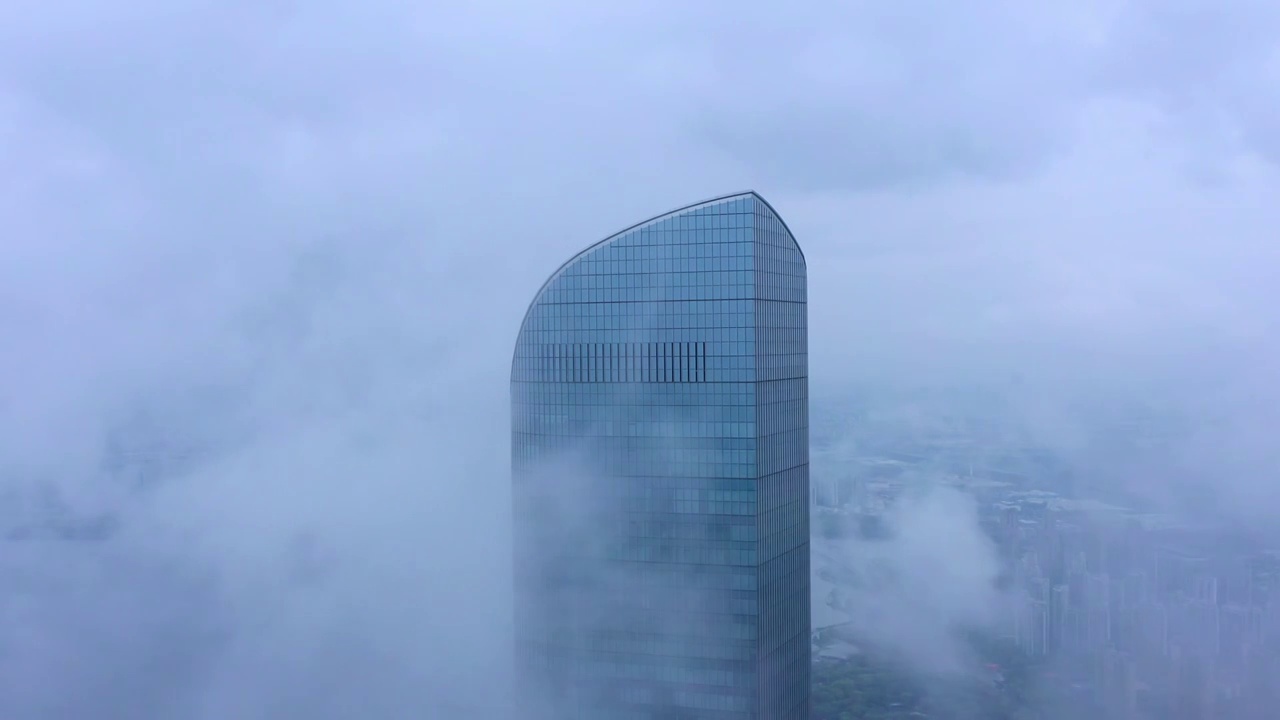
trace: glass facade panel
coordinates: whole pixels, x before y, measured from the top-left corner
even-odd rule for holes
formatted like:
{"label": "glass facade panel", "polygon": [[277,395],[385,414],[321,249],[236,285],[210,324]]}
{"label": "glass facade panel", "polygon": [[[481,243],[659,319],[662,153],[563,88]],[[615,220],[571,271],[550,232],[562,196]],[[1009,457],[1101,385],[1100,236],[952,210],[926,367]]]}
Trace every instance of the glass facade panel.
{"label": "glass facade panel", "polygon": [[752,192],[695,205],[635,226],[583,251],[555,272],[530,305],[516,344],[512,370],[512,441],[516,592],[516,655],[526,702],[546,705],[554,718],[670,720],[676,718],[807,719],[810,677],[807,323],[805,261],[792,235],[770,206]]}

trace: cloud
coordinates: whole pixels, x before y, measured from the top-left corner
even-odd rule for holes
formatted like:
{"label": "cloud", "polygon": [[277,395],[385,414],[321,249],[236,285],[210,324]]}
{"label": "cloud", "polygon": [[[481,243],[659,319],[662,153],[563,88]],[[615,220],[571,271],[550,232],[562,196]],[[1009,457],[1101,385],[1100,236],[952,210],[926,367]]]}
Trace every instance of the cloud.
{"label": "cloud", "polygon": [[1081,28],[1090,4],[1067,9],[1027,8],[1004,2],[973,3],[962,13],[940,13],[932,2],[797,8],[781,17],[758,6],[744,9],[747,30],[730,34],[713,46],[720,73],[700,87],[697,124],[706,140],[787,188],[803,191],[914,188],[970,178],[999,179],[1026,177],[1068,146],[1074,119],[1090,92],[1086,82],[1093,57],[1090,35]]}
{"label": "cloud", "polygon": [[1227,6],[1200,0],[1180,0],[1167,3],[1131,3],[1115,14],[1099,76],[1111,90],[1143,98],[1168,113],[1167,130],[1184,136],[1196,150],[1193,169],[1203,172],[1221,172],[1222,156],[1253,151],[1273,162],[1280,160],[1277,143],[1280,139],[1280,117],[1276,109],[1274,88],[1280,69],[1280,49],[1275,40],[1280,14],[1271,3],[1248,1]]}
{"label": "cloud", "polygon": [[1009,603],[996,586],[1000,563],[995,545],[980,527],[974,499],[957,490],[930,483],[916,486],[884,515],[884,536],[871,539],[846,538],[835,543],[828,568],[845,578],[837,591],[841,608],[850,616],[849,630],[859,639],[900,658],[917,671],[930,674],[968,674],[974,671],[974,660],[966,639],[973,630],[994,630]]}
{"label": "cloud", "polygon": [[[114,520],[104,541],[22,536],[8,543],[3,564],[12,622],[4,626],[15,657],[29,658],[36,683],[13,680],[3,705],[16,718],[51,713],[168,717],[270,717],[300,712],[319,717],[346,717],[355,707],[391,714],[457,703],[475,713],[481,682],[500,695],[509,625],[505,443],[503,389],[465,384],[466,370],[405,324],[421,300],[416,277],[394,271],[412,258],[345,245],[317,256],[194,319],[216,322],[215,329],[115,322],[128,331],[128,352],[118,364],[102,353],[69,353],[81,331],[112,321],[108,308],[84,318],[62,317],[49,351],[60,350],[59,374],[35,374],[9,407],[45,409],[44,424],[22,425],[22,414],[6,415],[7,436],[26,463],[5,467],[5,487],[19,500],[51,491],[62,517],[42,518],[35,503],[13,520],[19,529],[50,522],[74,526],[106,514]],[[141,409],[152,419],[115,439],[123,446],[117,468],[102,467],[105,442]],[[158,480],[140,487],[124,481],[131,470],[151,459],[171,468]],[[77,452],[72,463],[59,450]]]}
{"label": "cloud", "polygon": [[6,546],[3,640],[23,673],[7,677],[0,707],[15,717],[52,713],[134,718],[144,705],[172,718],[341,713],[358,701],[370,712],[476,695],[501,663],[507,568],[506,376],[512,343],[528,298],[566,256],[634,221],[699,198],[754,185],[784,214],[810,258],[813,386],[1001,383],[1017,375],[1048,436],[1077,437],[1082,422],[1062,410],[1080,396],[1170,397],[1182,413],[1208,406],[1225,418],[1189,446],[1200,469],[1231,453],[1226,506],[1265,505],[1267,410],[1249,399],[1273,395],[1276,194],[1273,12],[1262,4],[1082,4],[1033,10],[1011,3],[812,6],[544,3],[537,6],[488,2],[454,8],[408,3],[17,3],[0,8],[0,201],[6,252],[0,266],[0,476],[12,529],[39,527],[54,506],[72,528],[114,517],[102,545],[40,536]]}

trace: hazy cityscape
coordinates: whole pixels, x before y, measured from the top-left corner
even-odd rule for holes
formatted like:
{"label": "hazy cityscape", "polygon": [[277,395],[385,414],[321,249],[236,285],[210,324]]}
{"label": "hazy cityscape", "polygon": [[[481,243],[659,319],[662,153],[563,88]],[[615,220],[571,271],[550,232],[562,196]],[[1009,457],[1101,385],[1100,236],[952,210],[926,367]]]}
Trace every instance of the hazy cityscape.
{"label": "hazy cityscape", "polygon": [[[1258,1],[1142,0],[1039,3],[603,3],[202,2],[18,3],[0,6],[0,708],[0,720],[615,720],[1272,720],[1280,703],[1280,242],[1279,4]],[[572,266],[598,240],[625,237],[613,251]]]}
{"label": "hazy cityscape", "polygon": [[[871,389],[869,398],[827,402],[819,415],[814,445],[815,561],[815,650],[828,675],[839,676],[841,666],[864,651],[859,644],[886,645],[923,671],[956,670],[998,688],[973,717],[1270,718],[1280,672],[1280,610],[1276,587],[1280,572],[1274,527],[1252,528],[1144,504],[1123,505],[1114,492],[1092,487],[1072,459],[1029,441],[991,415],[991,402],[966,405],[954,392],[919,393],[911,399],[885,398]],[[904,542],[898,535],[930,531],[919,526],[903,526],[894,508],[922,490],[973,500],[949,507],[981,528],[982,541],[967,558],[941,548],[914,557],[922,573],[938,573],[936,586],[955,587],[938,563],[943,558],[981,567],[976,582],[987,582],[990,612],[947,617],[954,640],[980,634],[988,643],[967,643],[960,666],[930,666],[938,657],[910,657],[911,652],[930,654],[948,646],[934,638],[925,649],[904,650],[860,614],[882,609],[865,603],[866,595],[892,595],[904,569],[875,567],[877,552],[857,554],[846,549]],[[1108,438],[1133,450],[1172,456],[1188,438],[1166,424],[1153,425],[1137,415],[1121,432]],[[933,409],[926,425],[900,411],[910,403]],[[913,561],[911,555],[891,555],[899,564]],[[964,542],[954,537],[934,539],[935,543]]]}

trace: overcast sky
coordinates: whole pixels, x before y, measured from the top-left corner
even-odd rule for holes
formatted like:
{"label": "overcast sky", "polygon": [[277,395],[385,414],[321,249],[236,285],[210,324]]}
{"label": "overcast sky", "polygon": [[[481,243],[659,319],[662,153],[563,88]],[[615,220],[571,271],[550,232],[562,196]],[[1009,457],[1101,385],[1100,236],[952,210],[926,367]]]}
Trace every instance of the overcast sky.
{"label": "overcast sky", "polygon": [[506,354],[527,298],[566,255],[632,222],[703,197],[751,187],[765,194],[788,220],[811,260],[814,374],[881,371],[961,353],[972,363],[1062,344],[1104,355],[1152,352],[1164,343],[1257,343],[1275,320],[1265,292],[1280,245],[1272,242],[1280,142],[1276,36],[1280,10],[1264,0],[1052,3],[885,3],[701,6],[679,3],[476,3],[446,12],[429,3],[29,3],[18,0],[0,11],[5,215],[12,239],[4,286],[45,288],[17,296],[73,306],[82,297],[111,296],[94,311],[117,315],[162,291],[175,297],[144,319],[160,325],[210,308],[209,291],[239,293],[243,272],[265,273],[285,255],[322,239],[363,246],[369,255],[420,254],[417,333],[492,357]]}
{"label": "overcast sky", "polygon": [[[789,223],[809,259],[813,393],[862,382],[922,384],[1022,379],[1030,396],[1137,393],[1194,408],[1213,406],[1228,428],[1200,444],[1200,457],[1240,464],[1236,506],[1275,501],[1266,428],[1275,428],[1280,200],[1280,4],[1259,0],[718,3],[658,2],[329,2],[11,0],[0,6],[0,217],[5,233],[0,272],[0,462],[19,496],[34,478],[54,479],[77,510],[124,516],[113,560],[152,574],[174,563],[220,588],[216,602],[186,581],[168,585],[218,606],[243,630],[247,610],[286,637],[314,639],[306,620],[370,635],[409,626],[377,650],[387,659],[477,636],[502,603],[476,611],[476,591],[504,582],[506,386],[512,343],[527,302],[549,272],[575,251],[633,222],[699,199],[748,188],[762,192]],[[106,618],[138,613],[161,625],[149,584],[118,581],[120,611],[90,605],[98,563],[76,556],[59,602],[5,601],[37,639],[7,639],[38,680],[6,678],[13,717],[64,698],[69,682],[116,693],[115,672],[145,685],[151,660],[105,662],[149,630],[113,635]],[[279,692],[289,681],[260,671],[279,666],[313,689],[328,670],[302,662],[316,653],[227,631],[226,645],[165,717],[229,717],[226,702],[270,695],[280,708],[336,707],[325,694]],[[170,437],[206,453],[183,480],[140,500],[96,475],[106,436],[118,432]],[[299,600],[277,580],[316,535],[370,578]],[[424,620],[422,607],[466,608],[473,623]],[[86,634],[102,634],[101,650],[47,650]],[[35,550],[12,561],[39,579],[50,561]],[[423,685],[408,671],[385,680],[407,694]],[[475,555],[444,551],[462,542],[493,546]]]}

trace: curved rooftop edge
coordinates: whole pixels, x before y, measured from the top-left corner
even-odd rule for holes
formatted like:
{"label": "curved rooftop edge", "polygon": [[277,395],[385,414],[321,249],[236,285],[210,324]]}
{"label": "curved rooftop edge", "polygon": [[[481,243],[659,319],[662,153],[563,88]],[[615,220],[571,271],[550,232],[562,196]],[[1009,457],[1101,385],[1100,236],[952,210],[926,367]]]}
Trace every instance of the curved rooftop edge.
{"label": "curved rooftop edge", "polygon": [[631,225],[604,238],[588,246],[572,256],[551,273],[533,296],[522,319],[517,338],[522,334],[530,313],[547,288],[570,266],[585,255],[614,240],[644,226],[705,206],[747,196],[751,196],[763,204],[781,223],[793,241],[806,267],[807,263],[802,248],[782,216],[761,194],[753,190],[746,190],[709,198],[668,211]]}

